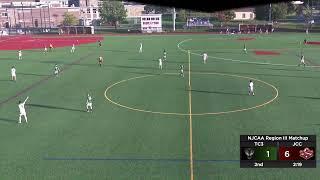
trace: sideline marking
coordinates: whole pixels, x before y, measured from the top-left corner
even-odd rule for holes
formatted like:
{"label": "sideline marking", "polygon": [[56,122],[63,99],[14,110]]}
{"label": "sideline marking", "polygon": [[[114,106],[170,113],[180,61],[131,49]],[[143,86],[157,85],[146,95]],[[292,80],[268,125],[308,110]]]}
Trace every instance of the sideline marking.
{"label": "sideline marking", "polygon": [[189,87],[188,88],[189,92],[189,136],[190,154],[190,179],[193,180],[194,180],[193,165],[193,135],[192,118],[192,102],[191,85],[191,66],[190,59],[191,59],[190,55],[190,51],[188,51],[188,55],[189,73]]}

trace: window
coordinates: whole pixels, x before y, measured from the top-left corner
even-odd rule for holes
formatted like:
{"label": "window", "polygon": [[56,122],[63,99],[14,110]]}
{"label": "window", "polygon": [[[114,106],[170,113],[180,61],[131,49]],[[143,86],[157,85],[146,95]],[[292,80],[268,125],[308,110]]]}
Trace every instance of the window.
{"label": "window", "polygon": [[142,18],[142,20],[146,20],[146,18]]}
{"label": "window", "polygon": [[90,13],[91,12],[89,7],[87,10],[87,13]]}
{"label": "window", "polygon": [[3,12],[1,15],[3,16],[1,17],[7,17],[8,16],[7,12]]}
{"label": "window", "polygon": [[151,18],[151,20],[155,20],[155,18]]}
{"label": "window", "polygon": [[244,12],[242,15],[242,18],[246,18],[246,14]]}
{"label": "window", "polygon": [[93,13],[97,13],[97,9],[93,9]]}
{"label": "window", "polygon": [[147,18],[147,20],[150,20],[150,18]]}

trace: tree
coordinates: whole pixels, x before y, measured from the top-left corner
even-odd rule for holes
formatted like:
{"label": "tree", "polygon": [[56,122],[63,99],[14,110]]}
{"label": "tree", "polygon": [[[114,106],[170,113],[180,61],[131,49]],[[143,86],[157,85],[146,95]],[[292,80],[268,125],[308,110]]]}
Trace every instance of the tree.
{"label": "tree", "polygon": [[257,6],[256,8],[255,6],[255,11],[256,19],[259,20],[267,20],[268,18],[268,10],[267,6]]}
{"label": "tree", "polygon": [[77,18],[72,14],[68,12],[65,12],[63,16],[64,16],[64,19],[62,23],[63,25],[68,26],[74,25],[78,24]]}
{"label": "tree", "polygon": [[144,8],[145,12],[148,14],[152,13],[159,14],[163,14],[168,13],[170,12],[172,8],[171,9],[166,7],[153,5],[146,5]]}
{"label": "tree", "polygon": [[[277,4],[272,4],[271,13],[272,20],[277,20],[286,18],[286,17],[288,14],[293,12],[295,7],[290,5],[290,8],[288,3],[279,3]],[[257,21],[258,20],[268,20],[269,18],[269,5],[265,5],[263,6],[259,6],[255,7],[255,12]]]}
{"label": "tree", "polygon": [[119,1],[108,0],[104,0],[101,8],[99,9],[102,22],[105,23],[111,23],[115,28],[116,29],[118,24],[125,19],[127,15],[126,14],[127,12],[123,4]]}
{"label": "tree", "polygon": [[233,11],[223,11],[215,13],[214,17],[215,16],[220,22],[228,22],[234,19],[235,17],[235,12]]}
{"label": "tree", "polygon": [[287,16],[288,12],[288,5],[285,3],[280,3],[276,4],[273,4],[272,7],[272,20],[276,20],[283,19]]}
{"label": "tree", "polygon": [[292,4],[294,3],[289,2],[288,4],[287,2],[287,8],[288,6],[287,13],[290,14],[295,14],[296,13],[297,5]]}
{"label": "tree", "polygon": [[234,11],[225,11],[224,14],[225,18],[225,22],[228,22],[234,19],[235,17],[236,16]]}
{"label": "tree", "polygon": [[181,9],[177,11],[177,21],[182,21],[183,22],[184,21],[185,22],[187,18],[187,15],[186,10],[182,9]]}

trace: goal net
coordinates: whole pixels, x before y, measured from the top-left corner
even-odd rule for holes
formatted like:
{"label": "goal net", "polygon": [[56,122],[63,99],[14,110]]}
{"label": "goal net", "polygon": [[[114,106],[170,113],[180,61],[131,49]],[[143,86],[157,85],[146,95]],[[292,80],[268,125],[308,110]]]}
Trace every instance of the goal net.
{"label": "goal net", "polygon": [[94,34],[94,26],[63,26],[59,27],[59,35],[66,34]]}
{"label": "goal net", "polygon": [[272,32],[273,30],[273,26],[270,24],[239,24],[239,32],[244,33],[253,33],[262,32],[260,33],[265,32]]}

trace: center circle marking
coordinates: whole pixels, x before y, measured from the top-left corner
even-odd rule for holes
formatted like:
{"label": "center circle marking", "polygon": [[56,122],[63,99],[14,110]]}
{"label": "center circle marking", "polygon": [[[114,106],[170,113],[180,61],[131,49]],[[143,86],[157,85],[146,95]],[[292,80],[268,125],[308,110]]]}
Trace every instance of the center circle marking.
{"label": "center circle marking", "polygon": [[[260,108],[267,105],[271,103],[277,99],[279,94],[278,89],[273,85],[267,82],[254,78],[240,75],[232,74],[221,73],[211,72],[192,72],[192,74],[198,74],[215,75],[226,76],[240,78],[248,79],[256,81],[266,85],[272,88],[275,95],[270,99],[266,101],[261,104],[254,106],[226,111],[213,112],[199,113],[191,113],[192,116],[211,115],[216,115],[227,114],[245,111]],[[185,116],[189,116],[191,114],[190,113],[183,113],[167,112],[155,111],[143,109],[141,109],[134,107],[127,106],[119,103],[112,100],[108,93],[112,88],[120,84],[124,83],[128,81],[156,76],[157,75],[145,75],[143,76],[138,76],[123,80],[117,82],[107,87],[104,93],[105,98],[111,103],[119,107],[120,107],[134,111],[156,114],[168,115]],[[163,75],[178,75],[175,73],[163,73]]]}

